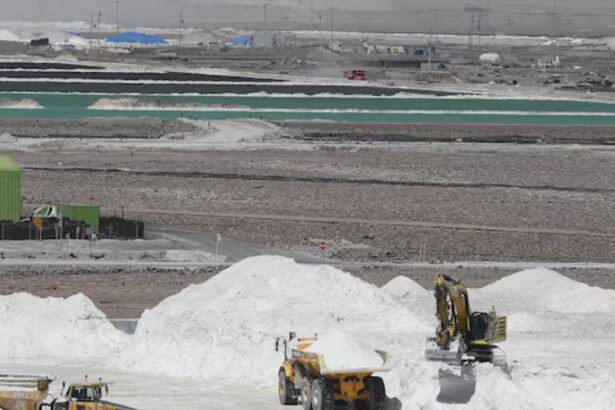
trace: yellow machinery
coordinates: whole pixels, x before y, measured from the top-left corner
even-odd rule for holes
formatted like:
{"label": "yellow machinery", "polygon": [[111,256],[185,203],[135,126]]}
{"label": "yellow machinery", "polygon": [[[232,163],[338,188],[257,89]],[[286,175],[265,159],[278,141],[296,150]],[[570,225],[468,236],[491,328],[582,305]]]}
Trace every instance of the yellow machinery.
{"label": "yellow machinery", "polygon": [[353,403],[356,409],[365,410],[384,410],[386,405],[386,395],[384,381],[379,377],[372,376],[376,372],[384,372],[390,370],[390,361],[387,353],[378,351],[383,361],[382,366],[377,368],[344,369],[342,373],[338,370],[327,368],[325,359],[321,354],[305,351],[317,340],[316,336],[310,337],[297,337],[295,333],[291,332],[288,338],[277,338],[276,343],[276,351],[280,351],[280,344],[283,343],[284,355],[284,361],[279,370],[279,379],[278,390],[280,403],[284,405],[295,405],[302,403],[304,410],[333,410],[336,404],[348,404]]}
{"label": "yellow machinery", "polygon": [[436,360],[463,363],[468,361],[491,362],[497,365],[505,365],[505,357],[495,344],[506,340],[507,324],[507,318],[497,316],[494,308],[489,312],[471,312],[468,294],[464,285],[458,280],[445,275],[439,275],[436,280],[434,294],[436,301],[436,315],[439,321],[435,338],[428,339],[430,345],[426,351],[426,357],[431,360]]}
{"label": "yellow machinery", "polygon": [[47,396],[50,383],[52,382],[53,378],[46,375],[0,375],[0,408],[6,410],[38,410]]}
{"label": "yellow machinery", "polygon": [[[43,406],[53,410],[136,410],[129,407],[109,402],[103,399],[103,392],[108,395],[108,383],[102,382],[101,380],[92,382],[87,381],[83,383],[74,383],[68,386],[63,399],[57,400]],[[64,385],[62,391],[64,394]]]}

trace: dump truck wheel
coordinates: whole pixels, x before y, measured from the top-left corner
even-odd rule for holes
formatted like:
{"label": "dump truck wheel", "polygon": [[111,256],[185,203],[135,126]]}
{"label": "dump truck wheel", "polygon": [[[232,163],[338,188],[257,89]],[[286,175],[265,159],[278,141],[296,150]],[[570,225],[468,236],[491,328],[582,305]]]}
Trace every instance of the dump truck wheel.
{"label": "dump truck wheel", "polygon": [[311,403],[312,398],[311,383],[308,377],[302,378],[300,393],[301,393],[301,398],[304,410],[312,410],[312,401]]}
{"label": "dump truck wheel", "polygon": [[297,405],[297,398],[295,394],[294,386],[288,379],[284,371],[280,369],[279,376],[279,382],[278,386],[279,398],[281,405]]}
{"label": "dump truck wheel", "polygon": [[314,380],[312,384],[312,406],[313,410],[333,410],[334,408],[333,389],[330,382],[324,378],[319,378]]}
{"label": "dump truck wheel", "polygon": [[386,406],[386,395],[385,386],[383,380],[379,377],[374,377],[370,376],[365,378],[364,382],[369,398],[367,404],[367,409],[372,410],[385,410]]}

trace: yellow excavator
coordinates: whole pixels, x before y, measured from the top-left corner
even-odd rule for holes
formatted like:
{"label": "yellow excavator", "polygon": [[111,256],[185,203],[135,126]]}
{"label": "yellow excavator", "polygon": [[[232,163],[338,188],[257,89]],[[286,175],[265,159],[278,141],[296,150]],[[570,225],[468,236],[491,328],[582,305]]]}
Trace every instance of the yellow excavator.
{"label": "yellow excavator", "polygon": [[445,275],[439,275],[436,280],[434,294],[436,301],[436,316],[438,320],[438,326],[435,338],[428,338],[428,346],[425,353],[427,359],[461,364],[471,362],[490,362],[497,366],[506,366],[506,360],[505,355],[495,344],[506,340],[507,326],[507,317],[497,316],[494,308],[489,312],[472,312],[467,291],[461,281]]}

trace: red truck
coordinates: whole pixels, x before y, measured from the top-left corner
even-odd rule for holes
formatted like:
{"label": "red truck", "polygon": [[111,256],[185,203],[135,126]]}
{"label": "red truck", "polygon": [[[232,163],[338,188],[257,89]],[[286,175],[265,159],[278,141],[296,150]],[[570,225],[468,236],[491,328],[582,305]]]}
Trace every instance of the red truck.
{"label": "red truck", "polygon": [[365,81],[367,80],[367,76],[366,71],[362,70],[352,70],[350,71],[346,71],[344,72],[344,76],[346,79],[353,80]]}

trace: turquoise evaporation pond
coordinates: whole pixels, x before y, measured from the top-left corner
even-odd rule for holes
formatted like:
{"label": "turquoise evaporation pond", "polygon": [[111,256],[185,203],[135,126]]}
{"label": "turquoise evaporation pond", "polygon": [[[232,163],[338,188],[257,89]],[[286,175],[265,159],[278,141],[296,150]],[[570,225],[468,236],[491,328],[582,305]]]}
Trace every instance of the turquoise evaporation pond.
{"label": "turquoise evaporation pond", "polygon": [[[615,125],[615,103],[611,103],[559,100],[519,100],[467,98],[434,98],[344,97],[340,98],[281,96],[213,96],[121,95],[18,93],[0,93],[0,100],[32,99],[42,105],[44,109],[0,109],[0,118],[74,118],[97,117],[138,117],[147,116],[161,118],[171,118],[186,117],[202,119],[225,119],[254,118],[277,121],[290,120],[316,120],[360,122],[456,123],[512,124],[611,125]],[[138,110],[93,110],[87,108],[101,98],[137,98],[141,100],[157,101],[163,104],[181,104],[196,103],[206,105],[234,107],[233,111],[212,107],[207,111],[184,111],[180,108],[172,111]],[[387,111],[423,111],[401,113],[369,112],[370,110]],[[342,110],[367,110],[367,112],[346,112]],[[325,110],[318,113],[301,110]],[[549,112],[566,114],[542,115]],[[264,109],[273,111],[259,112]],[[326,112],[334,109],[338,112]],[[437,111],[449,111],[444,114]],[[511,114],[511,111],[522,115]]]}

